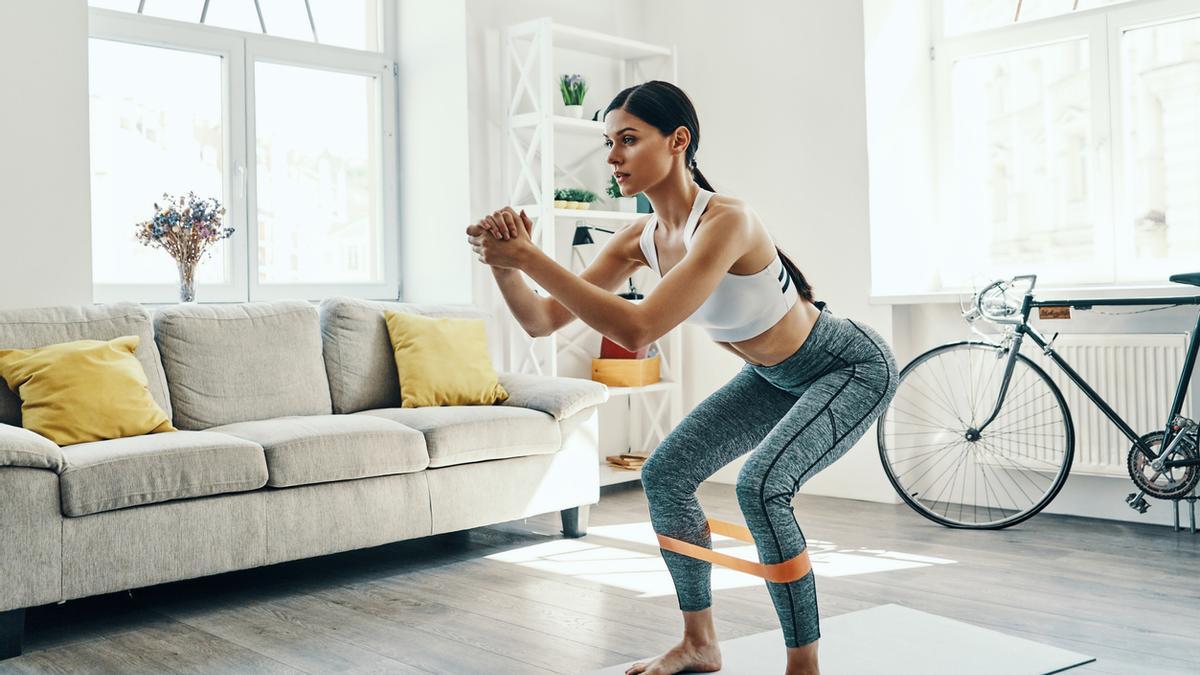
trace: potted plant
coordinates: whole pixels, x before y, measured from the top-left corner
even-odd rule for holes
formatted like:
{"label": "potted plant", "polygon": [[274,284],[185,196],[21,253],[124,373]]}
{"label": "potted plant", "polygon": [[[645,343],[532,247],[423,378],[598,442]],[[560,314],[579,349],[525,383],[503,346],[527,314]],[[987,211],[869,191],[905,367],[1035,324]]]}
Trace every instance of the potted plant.
{"label": "potted plant", "polygon": [[627,197],[622,195],[620,188],[615,176],[610,176],[610,181],[607,190],[608,195],[616,201],[618,211],[623,212],[636,213],[638,209],[638,201],[636,196],[631,196]]}
{"label": "potted plant", "polygon": [[599,198],[596,194],[587,190],[571,188],[564,189],[556,189],[554,195],[554,204],[556,208],[579,209],[586,209],[590,208],[590,204]]}
{"label": "potted plant", "polygon": [[583,77],[578,74],[564,75],[560,79],[560,87],[565,107],[568,115],[577,118],[582,118],[582,104],[587,91],[587,85]]}
{"label": "potted plant", "polygon": [[176,262],[180,280],[180,302],[191,302],[195,300],[194,286],[195,268],[214,244],[233,235],[233,227],[222,227],[222,219],[225,209],[216,198],[200,199],[192,192],[177,198],[163,193],[164,204],[154,203],[155,214],[151,219],[137,224],[135,235],[137,240],[144,245],[154,248],[163,248]]}
{"label": "potted plant", "polygon": [[554,192],[554,201],[553,203],[555,208],[570,208],[569,203],[571,196],[571,189],[557,188]]}
{"label": "potted plant", "polygon": [[598,200],[599,198],[597,194],[588,190],[582,189],[574,190],[574,203],[573,208],[580,209],[589,209],[592,203]]}

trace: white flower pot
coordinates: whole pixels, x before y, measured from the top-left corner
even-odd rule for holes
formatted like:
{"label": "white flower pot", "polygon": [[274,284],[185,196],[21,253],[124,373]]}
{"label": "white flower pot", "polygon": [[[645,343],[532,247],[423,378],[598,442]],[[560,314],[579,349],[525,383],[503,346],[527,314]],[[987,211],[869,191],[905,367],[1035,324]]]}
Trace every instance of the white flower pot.
{"label": "white flower pot", "polygon": [[636,197],[621,197],[616,199],[619,212],[636,213],[637,211],[637,201]]}
{"label": "white flower pot", "polygon": [[576,105],[565,105],[566,114],[571,117],[578,119],[582,119],[583,113],[583,108],[581,104]]}

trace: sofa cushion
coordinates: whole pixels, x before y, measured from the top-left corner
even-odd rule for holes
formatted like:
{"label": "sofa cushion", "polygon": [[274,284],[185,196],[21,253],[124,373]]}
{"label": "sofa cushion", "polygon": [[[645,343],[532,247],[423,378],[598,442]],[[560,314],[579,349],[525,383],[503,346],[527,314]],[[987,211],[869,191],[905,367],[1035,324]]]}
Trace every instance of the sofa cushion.
{"label": "sofa cushion", "polygon": [[318,415],[331,413],[330,395],[321,352],[321,337],[316,307],[302,300],[265,303],[242,303],[224,306],[206,305],[176,305],[158,310],[153,319],[174,408],[174,423],[178,429],[203,430],[218,425],[296,415]]}
{"label": "sofa cushion", "polygon": [[361,412],[356,415],[383,417],[420,431],[424,434],[430,460],[429,469],[473,462],[541,454],[552,454],[558,451],[562,442],[559,423],[550,415],[532,409],[495,406],[440,406],[436,407],[375,409]]}
{"label": "sofa cushion", "polygon": [[265,485],[268,475],[263,450],[258,444],[228,435],[210,432],[181,431],[172,433],[123,438],[70,445],[62,448],[66,466],[60,475],[63,513],[68,516],[80,516],[138,505],[258,489]]}
{"label": "sofa cushion", "polygon": [[498,378],[500,383],[509,395],[502,405],[536,409],[551,415],[558,420],[570,417],[583,409],[605,403],[609,398],[608,387],[602,383],[588,379],[515,373],[499,373]]}
{"label": "sofa cushion", "polygon": [[[134,303],[116,303],[105,305],[68,306],[0,311],[0,348],[28,349],[81,339],[108,340],[129,335],[139,336],[139,342],[134,354],[144,369],[148,382],[148,388],[155,401],[170,418],[172,411],[165,375],[161,364],[150,315],[143,307]],[[0,386],[0,423],[20,426],[20,399],[5,387]]]}
{"label": "sofa cushion", "polygon": [[[350,413],[366,410],[401,406],[399,379],[393,348],[384,316],[384,310],[414,313],[430,317],[491,319],[491,315],[472,305],[443,305],[369,301],[343,297],[332,297],[324,300],[319,308],[324,358],[334,413]],[[496,345],[496,340],[489,340],[489,344]]]}
{"label": "sofa cushion", "polygon": [[57,473],[63,469],[64,461],[60,447],[39,434],[20,427],[0,423],[0,466],[48,469]]}
{"label": "sofa cushion", "polygon": [[273,487],[284,487],[421,471],[430,464],[424,437],[420,432],[396,422],[376,417],[336,415],[319,415],[244,422],[214,427],[209,430],[253,441],[264,448],[269,476],[267,484]]}

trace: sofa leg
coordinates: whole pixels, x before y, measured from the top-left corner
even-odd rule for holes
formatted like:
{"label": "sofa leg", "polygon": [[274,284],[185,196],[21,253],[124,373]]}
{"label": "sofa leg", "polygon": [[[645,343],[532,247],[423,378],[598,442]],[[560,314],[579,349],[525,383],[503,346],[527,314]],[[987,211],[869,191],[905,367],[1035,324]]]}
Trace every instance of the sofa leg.
{"label": "sofa leg", "polygon": [[589,504],[576,507],[560,511],[564,536],[568,538],[579,538],[587,534],[589,508]]}
{"label": "sofa leg", "polygon": [[20,656],[22,652],[25,617],[25,608],[0,612],[0,660]]}

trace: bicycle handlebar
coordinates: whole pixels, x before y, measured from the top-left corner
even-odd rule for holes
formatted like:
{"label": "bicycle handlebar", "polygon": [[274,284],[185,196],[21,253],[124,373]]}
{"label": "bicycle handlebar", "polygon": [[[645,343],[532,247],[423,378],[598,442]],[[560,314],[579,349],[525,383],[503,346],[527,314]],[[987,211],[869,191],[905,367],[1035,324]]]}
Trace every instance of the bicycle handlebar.
{"label": "bicycle handlebar", "polygon": [[[1014,287],[1018,281],[1028,281],[1029,285],[1025,290],[1023,295],[1029,295],[1036,284],[1036,274],[1014,276],[1011,280],[996,280],[986,286],[975,295],[972,307],[963,313],[964,320],[971,322],[978,318],[983,318],[994,323],[1005,324],[1019,324],[1024,320],[1018,316],[1013,317],[1020,312],[1021,303],[1014,304],[1008,300],[1007,292],[1010,288]],[[1000,291],[999,296],[994,298],[988,296],[998,287]]]}

